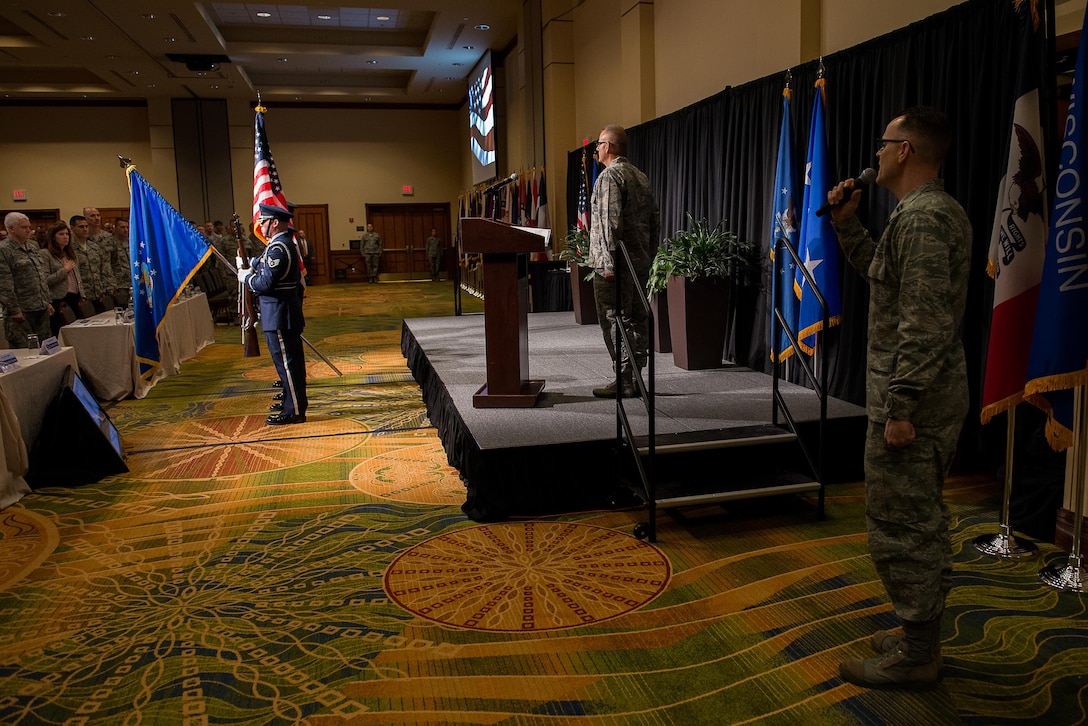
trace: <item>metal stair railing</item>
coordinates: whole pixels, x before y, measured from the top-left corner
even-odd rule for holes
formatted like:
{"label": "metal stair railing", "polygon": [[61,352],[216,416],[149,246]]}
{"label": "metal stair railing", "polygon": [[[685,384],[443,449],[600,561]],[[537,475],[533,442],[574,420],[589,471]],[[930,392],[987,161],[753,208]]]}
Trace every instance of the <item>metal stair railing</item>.
{"label": "metal stair railing", "polygon": [[799,344],[796,331],[792,329],[782,314],[782,289],[779,283],[784,259],[783,251],[787,251],[815,295],[822,313],[823,331],[829,330],[829,307],[813,276],[801,260],[797,251],[788,239],[780,236],[776,241],[774,258],[772,303],[773,319],[770,344],[773,353],[784,332],[793,348],[794,356],[812,385],[819,401],[819,415],[817,444],[814,453],[798,433],[796,423],[780,390],[780,370],[783,360],[772,360],[772,424],[778,426],[780,409],[790,431],[796,436],[801,449],[819,484],[818,497],[818,517],[823,520],[825,504],[825,485],[823,476],[825,451],[825,433],[827,417],[827,399],[828,353],[826,344],[818,345],[819,365],[818,374],[813,371]]}
{"label": "metal stair railing", "polygon": [[[624,314],[621,287],[624,271],[629,275],[636,293],[635,305],[641,305],[646,311],[646,329],[648,352],[645,379],[635,363],[631,341],[623,325],[614,324],[614,332],[617,427],[616,435],[617,449],[627,448],[631,455],[639,481],[634,483],[640,487],[649,511],[648,526],[636,525],[634,533],[637,538],[647,538],[652,542],[656,541],[655,418],[654,397],[655,393],[654,356],[653,345],[655,325],[653,312],[645,292],[639,283],[635,268],[625,244],[621,242],[616,245],[623,264],[615,264],[616,321],[621,320]],[[621,350],[627,350],[631,361],[632,381],[636,387],[647,414],[647,439],[643,455],[636,442],[632,426],[623,403],[622,362]]]}

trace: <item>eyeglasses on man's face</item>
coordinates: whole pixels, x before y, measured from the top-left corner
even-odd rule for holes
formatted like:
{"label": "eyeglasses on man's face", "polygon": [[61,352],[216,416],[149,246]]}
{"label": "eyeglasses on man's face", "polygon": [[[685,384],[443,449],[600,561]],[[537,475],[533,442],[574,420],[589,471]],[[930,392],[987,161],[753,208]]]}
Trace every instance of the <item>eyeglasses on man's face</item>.
{"label": "eyeglasses on man's face", "polygon": [[911,152],[914,153],[914,149],[911,141],[907,139],[891,139],[879,138],[876,142],[876,154],[882,152],[888,144],[898,144],[907,143]]}
{"label": "eyeglasses on man's face", "polygon": [[603,145],[610,144],[611,144],[611,142],[607,140],[597,140],[596,144],[598,148]]}

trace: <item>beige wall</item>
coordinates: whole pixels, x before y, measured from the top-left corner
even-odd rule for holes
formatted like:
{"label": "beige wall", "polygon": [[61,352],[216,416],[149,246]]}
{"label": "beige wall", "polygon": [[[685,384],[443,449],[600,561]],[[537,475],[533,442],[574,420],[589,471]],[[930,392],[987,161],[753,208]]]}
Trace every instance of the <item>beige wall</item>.
{"label": "beige wall", "polygon": [[[288,200],[300,204],[329,204],[331,249],[347,249],[349,240],[361,237],[355,228],[364,224],[366,203],[413,203],[436,202],[455,204],[461,185],[462,148],[467,131],[467,119],[457,111],[271,108],[265,114],[266,133]],[[252,210],[253,114],[243,106],[242,112],[230,108],[232,158],[236,203],[244,219],[243,209]],[[402,196],[401,187],[406,184],[415,187],[414,196]]]}
{"label": "beige wall", "polygon": [[[953,6],[952,0],[917,0],[911,3],[881,2],[877,13],[871,0],[762,0],[757,3],[712,0],[542,0],[545,160],[534,159],[528,127],[532,106],[526,90],[523,43],[507,56],[499,176],[545,162],[554,219],[562,220],[566,154],[609,122],[631,126],[694,103],[718,92],[811,59],[805,56],[839,51]],[[267,113],[268,133],[289,199],[302,204],[328,204],[333,249],[346,247],[364,220],[366,202],[455,202],[460,191],[468,188],[467,111],[272,108]],[[176,202],[175,153],[168,101],[148,107],[76,107],[4,108],[0,114],[0,188],[6,208],[59,208],[65,217],[86,205],[125,206],[128,198],[124,176],[115,160],[118,153],[131,157],[142,173],[169,201]],[[247,103],[235,102],[229,107],[234,203],[242,217],[251,206],[253,117]],[[1057,0],[1059,33],[1079,31],[1086,0]],[[26,189],[29,201],[15,205],[10,201],[13,189]],[[414,197],[401,196],[402,184],[414,185]],[[652,42],[652,59],[639,50]],[[818,26],[818,40],[813,42],[813,22]]]}
{"label": "beige wall", "polygon": [[[266,115],[266,129],[288,200],[301,204],[328,204],[333,249],[347,248],[348,240],[360,237],[354,226],[365,224],[365,203],[438,202],[454,204],[463,183],[461,171],[468,117],[458,111],[271,108]],[[173,204],[178,205],[174,155],[186,152],[174,149],[167,103],[164,108],[60,107],[5,109],[0,116],[0,186],[6,198],[2,208],[59,209],[65,219],[88,204],[103,207],[128,206],[127,180],[117,161],[118,153],[131,157],[141,174]],[[229,107],[234,198],[233,207],[245,221],[252,207],[253,113],[244,102]],[[29,201],[17,205],[10,202],[13,189],[26,189]],[[403,196],[400,189],[405,183],[415,186],[414,196]]]}
{"label": "beige wall", "polygon": [[[129,198],[126,177],[117,159],[119,154],[130,157],[144,176],[151,182],[173,175],[173,169],[156,169],[152,163],[152,153],[147,109],[142,107],[112,107],[88,109],[64,106],[49,107],[8,107],[0,111],[0,191],[3,195],[0,209],[59,209],[63,219],[81,212],[84,206],[119,207],[128,205]],[[12,201],[12,192],[17,189],[26,191],[27,201],[16,203]]]}

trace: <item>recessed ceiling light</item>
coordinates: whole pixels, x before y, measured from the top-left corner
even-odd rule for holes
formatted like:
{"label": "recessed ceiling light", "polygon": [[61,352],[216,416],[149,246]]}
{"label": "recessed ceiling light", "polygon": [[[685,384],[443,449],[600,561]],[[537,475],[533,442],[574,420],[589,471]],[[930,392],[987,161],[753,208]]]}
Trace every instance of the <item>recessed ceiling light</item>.
{"label": "recessed ceiling light", "polygon": [[214,89],[218,89],[221,87],[217,84],[215,84],[210,86],[211,89],[216,90]]}
{"label": "recessed ceiling light", "polygon": [[271,13],[262,11],[263,12],[258,12],[257,11],[256,16],[260,18],[269,18],[271,17]]}
{"label": "recessed ceiling light", "polygon": [[137,76],[140,75],[140,71],[138,70],[133,70],[128,72],[130,73],[128,74]]}
{"label": "recessed ceiling light", "polygon": [[62,11],[49,11],[47,14],[51,17],[65,17],[66,13]]}
{"label": "recessed ceiling light", "polygon": [[366,63],[371,65],[375,65],[379,62],[376,60],[367,60]]}
{"label": "recessed ceiling light", "polygon": [[380,16],[376,16],[376,20],[383,22],[385,22],[390,20],[390,16],[384,15],[378,15]]}
{"label": "recessed ceiling light", "polygon": [[474,29],[479,31],[483,31],[490,30],[490,25],[481,23],[474,26]]}
{"label": "recessed ceiling light", "polygon": [[320,20],[331,20],[332,16],[325,14],[321,14],[323,15],[319,15],[316,17]]}
{"label": "recessed ceiling light", "polygon": [[172,37],[166,37],[163,39],[165,43],[166,42],[171,43],[176,42],[176,41],[175,37],[170,36]]}
{"label": "recessed ceiling light", "polygon": [[92,35],[89,35],[85,36],[81,36],[81,40],[88,41],[94,41],[95,39],[96,38]]}
{"label": "recessed ceiling light", "polygon": [[157,84],[153,83],[149,83],[145,85],[148,88],[155,88]]}
{"label": "recessed ceiling light", "polygon": [[287,57],[283,57],[278,59],[279,62],[285,63],[289,62],[289,59]]}
{"label": "recessed ceiling light", "polygon": [[303,97],[299,96],[295,96],[293,100],[296,101],[301,101]]}
{"label": "recessed ceiling light", "polygon": [[120,56],[111,54],[112,55],[107,55],[105,58],[108,60],[117,60],[121,57]]}
{"label": "recessed ceiling light", "polygon": [[462,49],[469,50],[473,50],[475,46],[471,45],[466,45],[462,47],[464,48]]}
{"label": "recessed ceiling light", "polygon": [[145,19],[150,21],[156,19],[156,16],[152,13],[147,13],[140,15]]}

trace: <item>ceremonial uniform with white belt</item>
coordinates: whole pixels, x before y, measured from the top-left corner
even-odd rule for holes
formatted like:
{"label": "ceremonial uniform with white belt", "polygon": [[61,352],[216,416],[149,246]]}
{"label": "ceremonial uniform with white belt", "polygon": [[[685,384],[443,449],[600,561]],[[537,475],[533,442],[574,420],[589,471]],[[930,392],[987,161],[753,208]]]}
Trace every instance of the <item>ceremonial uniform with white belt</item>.
{"label": "ceremonial uniform with white belt", "polygon": [[304,422],[307,405],[305,360],[302,339],[304,320],[302,308],[302,283],[299,254],[288,226],[290,214],[287,210],[262,204],[259,208],[261,225],[275,231],[263,253],[255,259],[248,274],[240,274],[240,278],[258,298],[260,321],[268,349],[282,384],[282,410],[267,417],[267,424],[274,425]]}

